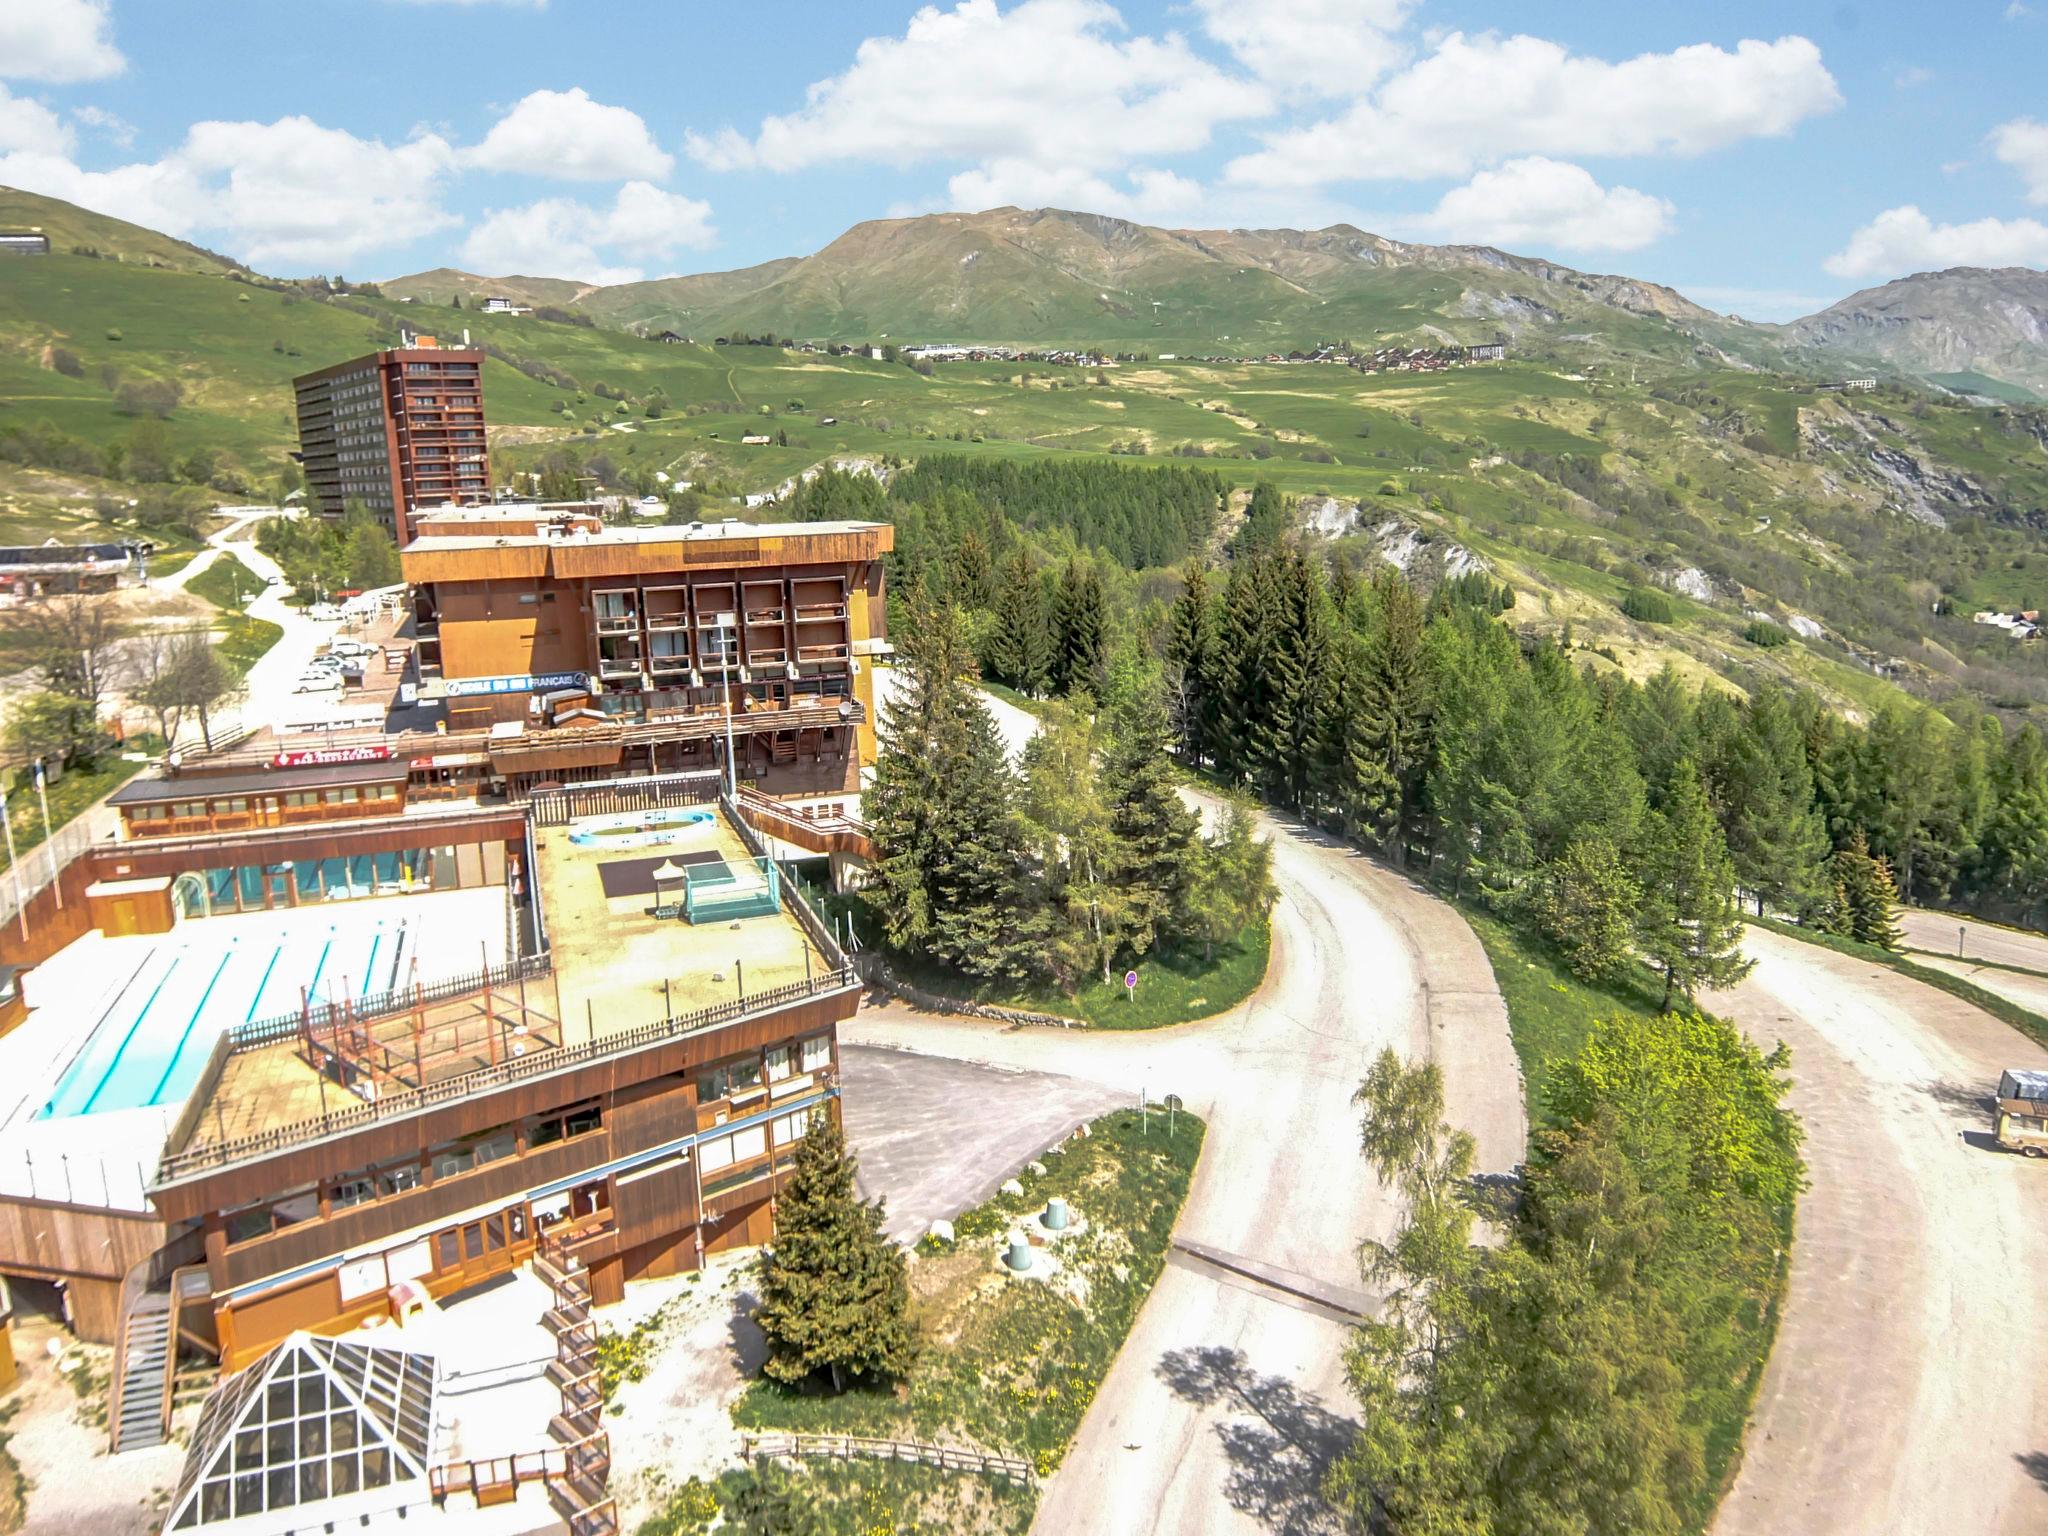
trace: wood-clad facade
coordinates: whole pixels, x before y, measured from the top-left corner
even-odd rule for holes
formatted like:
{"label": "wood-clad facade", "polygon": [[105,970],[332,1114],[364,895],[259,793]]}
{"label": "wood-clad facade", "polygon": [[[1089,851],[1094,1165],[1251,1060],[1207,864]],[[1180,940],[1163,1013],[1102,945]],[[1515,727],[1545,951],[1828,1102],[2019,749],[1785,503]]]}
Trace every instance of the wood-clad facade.
{"label": "wood-clad facade", "polygon": [[490,731],[492,763],[511,776],[720,767],[729,711],[741,775],[781,791],[825,792],[857,787],[859,766],[874,760],[873,660],[887,651],[884,558],[894,544],[887,524],[750,525],[734,523],[607,531],[586,515],[541,522],[529,513],[479,511],[424,517],[401,559],[415,598],[425,696],[444,699],[451,735]]}

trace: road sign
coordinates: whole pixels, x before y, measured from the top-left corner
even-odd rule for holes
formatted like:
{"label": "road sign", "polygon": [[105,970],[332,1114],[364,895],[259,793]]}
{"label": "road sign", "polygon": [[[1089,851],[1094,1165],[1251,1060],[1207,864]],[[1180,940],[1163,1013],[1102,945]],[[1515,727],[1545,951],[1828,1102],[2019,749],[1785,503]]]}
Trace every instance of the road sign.
{"label": "road sign", "polygon": [[1124,978],[1124,984],[1128,990],[1134,991],[1137,985],[1138,979],[1138,973],[1133,969],[1126,972]]}

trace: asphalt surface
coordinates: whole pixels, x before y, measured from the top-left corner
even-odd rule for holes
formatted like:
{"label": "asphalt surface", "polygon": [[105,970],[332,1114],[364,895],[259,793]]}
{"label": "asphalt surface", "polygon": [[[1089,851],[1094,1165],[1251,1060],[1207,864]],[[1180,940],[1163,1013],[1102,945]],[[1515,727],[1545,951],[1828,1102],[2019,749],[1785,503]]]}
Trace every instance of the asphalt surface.
{"label": "asphalt surface", "polygon": [[1950,913],[1904,908],[1898,917],[1907,948],[1938,956],[2026,969],[2048,974],[2048,936],[1984,923]]}
{"label": "asphalt surface", "polygon": [[1766,1047],[1781,1038],[1792,1047],[1790,1106],[1804,1121],[1809,1187],[1800,1200],[1786,1303],[1737,1478],[1718,1515],[1716,1536],[1860,1536],[1874,1532],[1966,1532],[2005,1536],[2048,1530],[2048,1379],[2035,1358],[2048,1316],[2048,1233],[2042,1223],[2048,1167],[1996,1150],[1988,1140],[1989,1094],[2002,1067],[2048,1067],[2048,1052],[1964,1002],[1884,968],[1752,928],[1745,943],[1758,968],[1739,988],[1710,1000]]}
{"label": "asphalt surface", "polygon": [[909,1242],[926,1232],[934,1220],[951,1218],[995,1193],[999,1186],[1078,1125],[1135,1100],[1103,1085],[1043,1072],[974,1064],[904,1051],[841,1044],[843,1112],[848,1143],[858,1157],[862,1196],[886,1200],[886,1233]]}
{"label": "asphalt surface", "polygon": [[1526,1138],[1521,1088],[1501,1000],[1479,942],[1450,908],[1339,842],[1267,816],[1281,898],[1274,915],[1273,961],[1263,987],[1247,1004],[1210,1021],[1145,1033],[1003,1029],[983,1022],[925,1015],[896,1006],[864,1009],[841,1039],[1084,1079],[1123,1095],[1175,1093],[1209,1121],[1209,1138],[1175,1237],[1180,1244],[1106,1378],[1061,1469],[1046,1486],[1034,1529],[1046,1533],[1322,1531],[1321,1476],[1353,1430],[1341,1363],[1349,1326],[1344,1312],[1315,1298],[1358,1293],[1358,1241],[1391,1234],[1399,1211],[1361,1161],[1353,1092],[1380,1047],[1437,1059],[1446,1073],[1450,1118],[1476,1134],[1481,1169],[1502,1173],[1521,1161]]}

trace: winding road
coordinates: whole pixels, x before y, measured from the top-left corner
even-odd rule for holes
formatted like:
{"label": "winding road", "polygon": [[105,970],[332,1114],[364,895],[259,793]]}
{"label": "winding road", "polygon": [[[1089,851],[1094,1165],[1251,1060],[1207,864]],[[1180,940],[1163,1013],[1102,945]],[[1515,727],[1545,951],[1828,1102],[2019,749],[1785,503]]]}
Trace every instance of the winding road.
{"label": "winding road", "polygon": [[891,1006],[865,1009],[841,1034],[849,1041],[1065,1074],[1157,1100],[1171,1092],[1208,1119],[1209,1135],[1168,1264],[1042,1501],[1035,1529],[1046,1532],[1311,1532],[1325,1529],[1318,1484],[1352,1428],[1341,1363],[1351,1313],[1364,1304],[1355,1244],[1391,1233],[1398,1211],[1362,1161],[1351,1095],[1380,1048],[1437,1059],[1446,1074],[1450,1118],[1476,1135],[1481,1169],[1502,1173],[1521,1161],[1526,1137],[1521,1086],[1502,1004],[1483,950],[1466,925],[1438,900],[1335,840],[1290,822],[1266,816],[1278,888],[1272,968],[1256,997],[1226,1015],[1184,1027],[1140,1034],[1002,1030]]}
{"label": "winding road", "polygon": [[1766,1046],[1782,1037],[1792,1048],[1790,1105],[1805,1124],[1809,1188],[1801,1199],[1786,1303],[1738,1474],[1714,1527],[1719,1536],[1859,1536],[1871,1532],[1964,1532],[2011,1536],[2048,1529],[2048,1379],[2036,1355],[2048,1317],[2048,1169],[1990,1146],[1987,1096],[2001,1067],[2048,1067],[2048,1053],[1971,1005],[1885,968],[1752,928],[1745,943],[1757,969],[1739,988],[1709,1000]]}
{"label": "winding road", "polygon": [[[1330,838],[1267,815],[1278,887],[1272,969],[1257,996],[1221,1018],[1147,1035],[1011,1030],[889,1007],[865,1010],[843,1034],[858,1042],[1067,1074],[1154,1099],[1173,1091],[1209,1119],[1209,1138],[1166,1269],[1042,1501],[1037,1532],[1273,1532],[1301,1536],[1331,1528],[1317,1493],[1322,1473],[1353,1428],[1340,1364],[1350,1315],[1373,1301],[1361,1291],[1354,1244],[1390,1232],[1399,1214],[1359,1157],[1352,1090],[1381,1046],[1436,1059],[1445,1072],[1450,1118],[1476,1135],[1482,1173],[1519,1164],[1527,1141],[1521,1082],[1491,965],[1466,924],[1445,903]],[[1962,1530],[2008,1536],[2048,1529],[2048,1378],[2037,1357],[2048,1315],[2048,1169],[1990,1146],[1987,1095],[2004,1066],[2048,1068],[2048,1052],[1967,1003],[1885,968],[1752,928],[1745,941],[1757,969],[1740,987],[1705,1000],[1767,1048],[1782,1039],[1792,1047],[1790,1106],[1805,1123],[1807,1172],[1780,1331],[1716,1536],[1834,1536]],[[1970,925],[1969,955],[2048,972],[2048,938]],[[1955,934],[1955,918],[1908,913],[1909,944]],[[1013,751],[1036,725],[1023,711],[994,704]],[[1979,985],[2034,984],[2035,977],[1985,970]]]}

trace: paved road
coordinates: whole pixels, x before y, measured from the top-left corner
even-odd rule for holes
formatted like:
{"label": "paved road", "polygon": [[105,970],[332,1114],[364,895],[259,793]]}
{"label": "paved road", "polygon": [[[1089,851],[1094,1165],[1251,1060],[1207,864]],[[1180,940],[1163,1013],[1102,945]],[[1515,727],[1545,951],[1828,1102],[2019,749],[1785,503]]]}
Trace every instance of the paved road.
{"label": "paved road", "polygon": [[1899,918],[1907,947],[1943,957],[1958,957],[1959,934],[1963,960],[1987,962],[2048,973],[2048,936],[1984,923],[1945,912],[1905,908]]}
{"label": "paved road", "polygon": [[1740,988],[1711,1000],[1765,1045],[1781,1037],[1793,1048],[1791,1106],[1804,1120],[1810,1187],[1800,1202],[1787,1303],[1738,1477],[1719,1514],[1716,1536],[1862,1536],[1869,1532],[1966,1532],[2005,1536],[2048,1529],[2048,1378],[2035,1358],[2048,1316],[2048,1232],[2041,1221],[2048,1169],[1988,1147],[1986,1095],[2002,1066],[2048,1067],[2048,1053],[1960,1000],[1882,968],[1752,928],[1746,945],[1758,968]]}
{"label": "paved road", "polygon": [[1520,1080],[1492,972],[1474,935],[1446,906],[1338,842],[1287,822],[1266,817],[1281,900],[1275,914],[1273,962],[1264,986],[1250,1002],[1212,1021],[1146,1034],[1013,1030],[890,1007],[866,1009],[841,1033],[848,1040],[1087,1078],[1123,1093],[1177,1094],[1209,1120],[1209,1140],[1176,1235],[1222,1256],[1240,1256],[1283,1283],[1266,1285],[1181,1253],[1168,1265],[1097,1397],[1062,1468],[1046,1488],[1035,1529],[1050,1533],[1315,1531],[1321,1529],[1320,1474],[1350,1432],[1351,1403],[1342,1378],[1343,1316],[1294,1294],[1290,1280],[1356,1290],[1358,1240],[1390,1234],[1398,1212],[1359,1158],[1352,1094],[1373,1055],[1386,1044],[1409,1056],[1433,1054],[1446,1071],[1452,1118],[1478,1137],[1480,1168],[1502,1172],[1521,1161],[1526,1138]]}
{"label": "paved road", "polygon": [[1080,1124],[1135,1100],[1105,1085],[1047,1073],[987,1066],[907,1052],[841,1044],[846,1140],[859,1159],[861,1195],[886,1198],[886,1233],[900,1241],[916,1241],[936,1219],[950,1219],[994,1194],[1000,1185]]}

